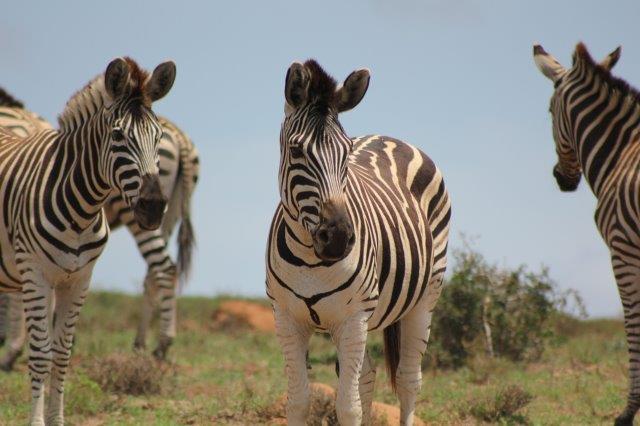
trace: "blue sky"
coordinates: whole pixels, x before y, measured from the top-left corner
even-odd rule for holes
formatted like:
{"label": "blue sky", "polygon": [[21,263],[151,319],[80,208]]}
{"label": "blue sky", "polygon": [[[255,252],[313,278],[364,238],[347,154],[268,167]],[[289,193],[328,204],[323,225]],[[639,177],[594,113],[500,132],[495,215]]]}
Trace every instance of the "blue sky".
{"label": "blue sky", "polygon": [[[155,106],[155,111],[172,119],[191,136],[201,153],[202,172],[193,207],[198,244],[194,273],[185,293],[264,295],[263,260],[267,230],[277,200],[278,134],[283,112],[283,81],[290,62],[314,57],[340,81],[356,68],[367,67],[372,71],[371,87],[360,106],[344,115],[341,122],[350,135],[377,133],[398,137],[423,149],[442,168],[454,203],[452,245],[460,246],[460,233],[478,237],[476,247],[491,261],[510,266],[525,263],[536,269],[545,264],[562,287],[578,288],[592,315],[618,315],[621,309],[606,250],[593,223],[595,199],[585,184],[574,194],[559,193],[551,173],[555,157],[547,108],[553,86],[534,68],[531,45],[538,41],[567,66],[575,43],[583,40],[597,59],[622,44],[622,56],[614,73],[640,86],[639,1],[604,2],[600,1],[543,1],[529,2],[464,0],[328,1],[318,2],[284,1],[184,2],[154,1],[10,2],[0,16],[1,84],[48,120],[55,120],[69,97],[117,56],[130,55],[148,69],[169,58],[177,62],[178,76],[172,92]],[[126,230],[115,231],[95,271],[93,287],[138,292],[145,268]]]}

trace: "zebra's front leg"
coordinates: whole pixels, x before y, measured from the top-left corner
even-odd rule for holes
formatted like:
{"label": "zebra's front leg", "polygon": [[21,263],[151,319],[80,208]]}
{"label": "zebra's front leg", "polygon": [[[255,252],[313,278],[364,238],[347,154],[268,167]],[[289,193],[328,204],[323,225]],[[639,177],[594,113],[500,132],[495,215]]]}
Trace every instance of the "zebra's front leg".
{"label": "zebra's front leg", "polygon": [[362,408],[362,425],[371,425],[371,412],[376,376],[376,368],[367,350],[365,351],[361,373],[359,381],[359,391]]}
{"label": "zebra's front leg", "polygon": [[0,370],[7,371],[11,371],[15,362],[22,354],[25,343],[26,336],[25,321],[25,314],[22,299],[22,293],[18,292],[14,293],[6,294],[8,301],[7,342],[8,340],[7,351],[0,360]]}
{"label": "zebra's front leg", "polygon": [[274,311],[276,330],[276,334],[282,349],[285,360],[285,369],[288,381],[287,406],[287,423],[292,426],[305,425],[310,405],[310,394],[306,358],[309,340],[313,330],[306,325],[297,322],[283,309],[274,302]]}
{"label": "zebra's front leg", "polygon": [[363,410],[360,395],[360,380],[366,348],[368,314],[364,312],[359,312],[350,317],[336,327],[332,332],[332,337],[337,346],[338,358],[340,369],[336,402],[336,414],[341,425],[345,426],[360,425],[363,419]]}
{"label": "zebra's front leg", "polygon": [[432,313],[428,308],[428,303],[421,303],[414,307],[400,322],[400,358],[396,376],[397,392],[401,407],[401,425],[413,426],[416,398],[422,383],[422,376],[421,365],[423,356],[426,351],[429,334]]}
{"label": "zebra's front leg", "polygon": [[86,298],[89,286],[89,278],[70,284],[60,285],[56,289],[55,321],[53,327],[53,339],[52,343],[53,355],[53,366],[51,378],[50,395],[47,413],[47,425],[64,425],[64,382],[71,355],[71,348],[73,344],[76,324],[82,307]]}
{"label": "zebra's front leg", "polygon": [[154,357],[160,360],[164,360],[169,347],[171,346],[176,335],[176,317],[177,307],[176,300],[177,276],[177,268],[172,264],[163,271],[156,274],[154,283],[157,288],[158,301],[160,317],[160,327],[157,347],[153,352]]}
{"label": "zebra's front leg", "polygon": [[29,356],[28,365],[31,382],[32,403],[30,421],[31,426],[45,426],[44,415],[45,383],[51,372],[52,362],[52,352],[50,332],[50,323],[49,300],[52,296],[53,291],[49,283],[45,281],[42,275],[33,268],[26,268],[22,273],[23,284],[22,291],[25,316],[29,342]]}
{"label": "zebra's front leg", "polygon": [[146,348],[147,333],[154,311],[156,296],[156,288],[153,282],[153,273],[148,272],[144,282],[142,304],[142,310],[140,322],[138,324],[137,333],[134,342],[134,350],[145,350]]}

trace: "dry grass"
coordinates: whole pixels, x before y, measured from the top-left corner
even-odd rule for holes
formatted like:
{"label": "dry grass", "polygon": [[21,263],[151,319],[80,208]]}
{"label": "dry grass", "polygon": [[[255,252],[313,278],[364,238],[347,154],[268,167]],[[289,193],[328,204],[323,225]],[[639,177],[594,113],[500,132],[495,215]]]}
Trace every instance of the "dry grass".
{"label": "dry grass", "polygon": [[94,360],[87,371],[88,377],[98,384],[103,391],[117,394],[140,395],[150,395],[161,394],[171,377],[175,374],[175,370],[170,364],[159,362],[148,354],[126,353],[117,352]]}
{"label": "dry grass", "polygon": [[511,385],[499,390],[496,394],[474,399],[465,407],[461,408],[460,413],[461,417],[465,417],[467,413],[478,420],[493,423],[503,420],[518,423],[528,423],[527,418],[517,413],[531,402],[533,398],[531,394],[518,385]]}

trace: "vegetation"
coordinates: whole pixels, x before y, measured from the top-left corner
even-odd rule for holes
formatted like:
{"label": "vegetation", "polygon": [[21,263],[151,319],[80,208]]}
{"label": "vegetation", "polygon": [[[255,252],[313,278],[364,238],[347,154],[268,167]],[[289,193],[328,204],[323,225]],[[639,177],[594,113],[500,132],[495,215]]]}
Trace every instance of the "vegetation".
{"label": "vegetation", "polygon": [[[241,327],[220,330],[214,323],[215,311],[224,299],[182,298],[179,303],[179,333],[171,352],[174,362],[164,367],[163,373],[150,378],[130,366],[137,363],[131,349],[138,316],[140,299],[114,293],[92,293],[87,302],[81,318],[69,376],[66,410],[68,423],[72,425],[203,424],[271,424],[282,421],[282,410],[276,408],[285,390],[282,356],[274,335]],[[626,351],[622,323],[616,320],[574,321],[535,361],[524,363],[504,358],[487,358],[482,351],[468,358],[466,365],[454,370],[430,368],[425,371],[423,388],[418,400],[417,415],[426,421],[442,424],[465,424],[484,421],[510,423],[524,421],[536,424],[598,424],[611,421],[623,406],[626,392]],[[17,372],[0,375],[0,423],[10,425],[27,423],[30,398],[26,364],[23,358],[17,365]],[[312,339],[310,355],[312,380],[335,386],[334,349],[328,340],[318,336]],[[379,351],[381,336],[373,333],[371,345],[379,366],[375,400],[392,404],[398,404],[387,382]],[[129,380],[124,380],[125,385],[114,385],[104,378],[120,383],[123,369],[132,371],[151,387],[143,392]],[[433,347],[443,338],[444,331],[433,330]]]}
{"label": "vegetation", "polygon": [[[566,312],[572,303],[580,314],[581,302],[573,292],[559,292],[545,270],[534,273],[522,267],[511,270],[490,264],[468,247],[455,253],[452,272],[435,313],[429,349],[424,366],[424,382],[415,413],[423,420],[440,424],[593,424],[610,423],[624,406],[627,382],[626,347],[622,323],[618,320],[584,320]],[[266,300],[244,301],[187,297],[179,299],[179,331],[168,362],[160,363],[148,355],[132,352],[132,343],[140,312],[141,298],[112,293],[100,292],[90,294],[79,323],[66,392],[67,423],[72,425],[205,424],[284,424],[284,394],[286,386],[281,352],[269,324],[273,320]],[[335,350],[330,340],[317,335],[312,339],[309,353],[310,375],[314,385],[310,424],[336,425],[332,386],[336,387]],[[26,361],[20,360],[14,373],[0,375],[0,425],[26,424],[30,400]],[[378,332],[370,334],[369,350],[378,367],[375,401],[397,405],[382,365],[382,338]],[[375,419],[375,426],[386,424],[387,412]]]}
{"label": "vegetation", "polygon": [[466,245],[463,249],[454,251],[452,273],[445,286],[434,315],[432,327],[433,334],[438,336],[433,342],[424,363],[432,362],[439,367],[460,367],[477,353],[484,352],[490,357],[500,357],[515,361],[534,361],[539,359],[548,345],[557,337],[556,327],[572,320],[567,309],[572,306],[580,316],[584,315],[584,309],[578,294],[572,291],[559,291],[544,268],[539,272],[532,272],[523,266],[513,269],[502,268],[487,263],[481,255]]}

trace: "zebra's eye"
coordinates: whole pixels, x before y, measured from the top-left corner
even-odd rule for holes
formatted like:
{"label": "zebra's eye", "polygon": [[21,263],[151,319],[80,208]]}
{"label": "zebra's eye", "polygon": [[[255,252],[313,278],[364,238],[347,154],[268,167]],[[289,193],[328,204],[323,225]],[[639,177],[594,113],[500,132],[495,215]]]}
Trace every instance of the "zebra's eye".
{"label": "zebra's eye", "polygon": [[289,148],[290,154],[293,159],[299,159],[303,157],[304,153],[302,147],[299,145],[291,145]]}
{"label": "zebra's eye", "polygon": [[124,133],[121,129],[117,128],[114,128],[111,133],[111,136],[114,141],[118,142],[122,141],[125,137]]}

